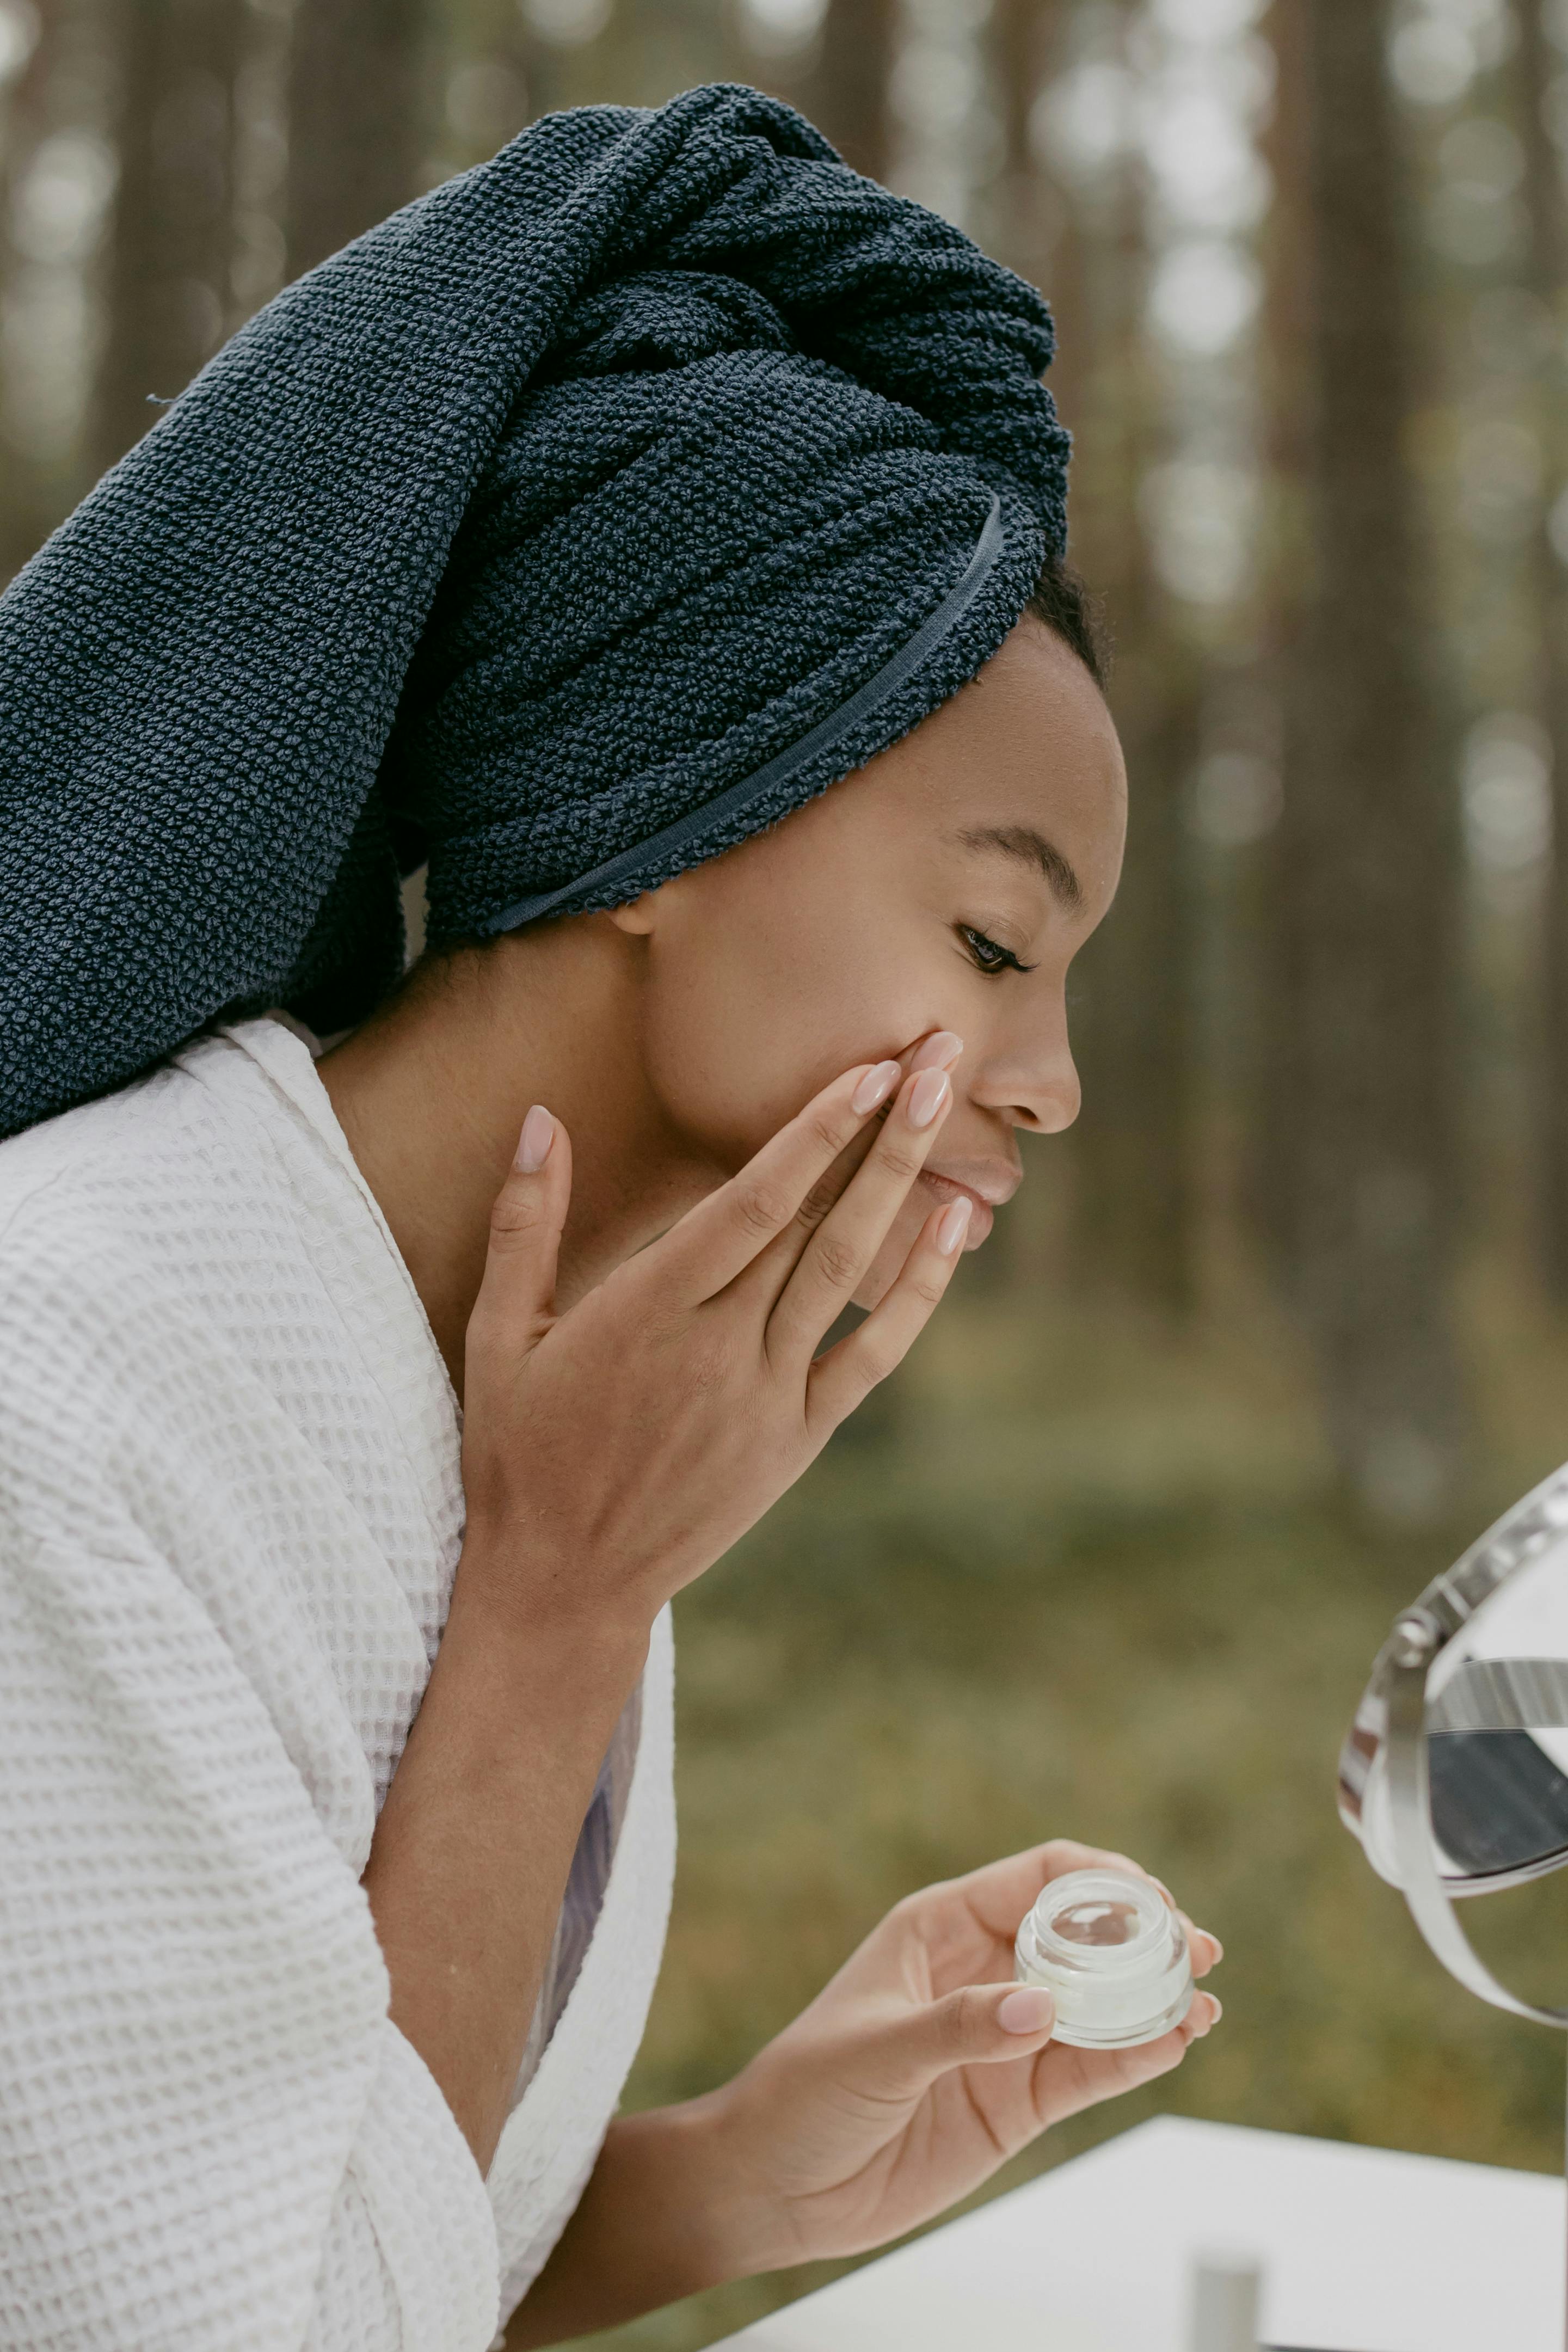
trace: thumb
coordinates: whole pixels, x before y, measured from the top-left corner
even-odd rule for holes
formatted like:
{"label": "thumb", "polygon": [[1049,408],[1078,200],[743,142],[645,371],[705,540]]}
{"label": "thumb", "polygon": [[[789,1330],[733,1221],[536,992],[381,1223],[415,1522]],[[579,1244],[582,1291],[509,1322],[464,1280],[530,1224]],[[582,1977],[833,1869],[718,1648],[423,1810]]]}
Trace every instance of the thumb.
{"label": "thumb", "polygon": [[882,2029],[865,2053],[879,2093],[891,2097],[916,2097],[944,2074],[964,2064],[997,2063],[1034,2055],[1048,2042],[1056,2019],[1051,1995],[1040,1989],[1012,1984],[969,1986],[908,2011]]}
{"label": "thumb", "polygon": [[528,1349],[537,1344],[552,1320],[559,1246],[571,1192],[571,1155],[566,1129],[543,1106],[535,1105],[525,1118],[514,1159],[492,1207],[486,1268],[470,1328],[470,1342],[489,1335]]}

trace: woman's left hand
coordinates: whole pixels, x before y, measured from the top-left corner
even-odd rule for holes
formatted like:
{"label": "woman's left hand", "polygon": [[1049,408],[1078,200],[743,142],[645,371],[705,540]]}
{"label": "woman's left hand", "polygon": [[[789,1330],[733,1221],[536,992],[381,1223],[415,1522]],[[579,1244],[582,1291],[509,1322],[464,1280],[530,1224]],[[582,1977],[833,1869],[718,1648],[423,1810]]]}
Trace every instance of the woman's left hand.
{"label": "woman's left hand", "polygon": [[[1152,2043],[1123,2051],[1089,2051],[1051,2042],[1050,1996],[1012,1982],[1014,1934],[1047,1882],[1074,1869],[1105,1865],[1148,1876],[1123,1856],[1056,1840],[906,1898],[883,1919],[813,2003],[724,2088],[680,2105],[616,2118],[579,2208],[507,2333],[511,2352],[562,2342],[726,2280],[878,2246],[942,2212],[1053,2122],[1168,2072],[1219,2017],[1218,2001],[1198,1991],[1182,2025]],[[1218,1940],[1186,1923],[1195,1974],[1204,1975],[1222,1957]]]}
{"label": "woman's left hand", "polygon": [[[881,1922],[820,1996],[716,2097],[715,2141],[725,2149],[730,2198],[743,2200],[759,2230],[768,2216],[779,2240],[758,2268],[852,2253],[886,2242],[951,2206],[1052,2123],[1169,2072],[1221,2014],[1214,1996],[1198,1991],[1184,2023],[1157,2040],[1132,2049],[1091,2051],[1051,2042],[1050,1995],[1013,1983],[1013,1941],[1019,1924],[1047,1882],[1069,1871],[1108,1866],[1148,1875],[1124,1856],[1057,1840],[907,1897]],[[1217,1939],[1186,1923],[1195,1975],[1205,1976],[1222,1956]]]}

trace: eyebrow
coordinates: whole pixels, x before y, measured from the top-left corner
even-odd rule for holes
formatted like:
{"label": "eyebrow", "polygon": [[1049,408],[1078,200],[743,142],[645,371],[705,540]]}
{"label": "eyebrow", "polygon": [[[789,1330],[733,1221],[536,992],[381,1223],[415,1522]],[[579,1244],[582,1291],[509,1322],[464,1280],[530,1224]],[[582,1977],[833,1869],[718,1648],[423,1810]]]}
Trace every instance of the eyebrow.
{"label": "eyebrow", "polygon": [[1041,874],[1061,906],[1072,910],[1082,905],[1082,887],[1070,862],[1040,832],[1030,826],[1000,825],[967,828],[955,836],[967,847],[984,853],[998,854],[1026,864]]}

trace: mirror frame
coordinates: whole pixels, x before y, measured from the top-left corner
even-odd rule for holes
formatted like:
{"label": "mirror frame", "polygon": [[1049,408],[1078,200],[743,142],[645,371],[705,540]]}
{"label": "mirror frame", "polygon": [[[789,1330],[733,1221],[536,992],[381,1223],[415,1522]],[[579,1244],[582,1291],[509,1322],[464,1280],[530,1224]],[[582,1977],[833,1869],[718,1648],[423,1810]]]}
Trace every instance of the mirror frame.
{"label": "mirror frame", "polygon": [[1438,1867],[1431,1826],[1427,1741],[1427,1683],[1435,1664],[1485,1602],[1547,1549],[1568,1541],[1568,1468],[1565,1464],[1514,1505],[1398,1617],[1379,1654],[1340,1757],[1339,1809],[1346,1826],[1361,1840],[1363,1807],[1374,1764],[1381,1752],[1386,1772],[1394,1851],[1401,1891],[1428,1947],[1454,1977],[1488,2003],[1527,2020],[1568,2029],[1568,2010],[1533,2006],[1510,1991],[1475,1953],[1453,1907],[1455,1899],[1526,1883],[1564,1866],[1566,1855],[1487,1875],[1445,1875]]}

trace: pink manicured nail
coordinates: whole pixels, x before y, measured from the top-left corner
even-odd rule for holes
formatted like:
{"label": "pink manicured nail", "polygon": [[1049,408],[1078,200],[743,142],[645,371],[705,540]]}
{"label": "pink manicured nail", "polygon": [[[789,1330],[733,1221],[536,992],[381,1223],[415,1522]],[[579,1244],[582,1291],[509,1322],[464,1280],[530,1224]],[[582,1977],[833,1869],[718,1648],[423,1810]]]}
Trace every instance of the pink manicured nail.
{"label": "pink manicured nail", "polygon": [[554,1139],[554,1123],[549,1112],[537,1104],[529,1109],[524,1121],[514,1164],[518,1172],[525,1174],[536,1173],[541,1169],[549,1153]]}
{"label": "pink manicured nail", "polygon": [[898,1083],[902,1074],[900,1066],[896,1061],[885,1060],[874,1066],[865,1073],[858,1083],[851,1098],[851,1108],[858,1115],[866,1115],[885,1101]]}
{"label": "pink manicured nail", "polygon": [[972,1202],[966,1198],[953,1202],[943,1212],[936,1228],[936,1244],[941,1254],[950,1256],[959,1250],[965,1239],[972,1213]]}
{"label": "pink manicured nail", "polygon": [[1040,1989],[1021,1988],[1008,1996],[998,2006],[998,2021],[1005,2032],[1019,2035],[1034,2035],[1047,2030],[1054,2021],[1054,2006],[1050,1995]]}
{"label": "pink manicured nail", "polygon": [[947,1101],[951,1092],[950,1081],[945,1070],[926,1069],[915,1078],[908,1100],[908,1117],[911,1125],[918,1130],[931,1125]]}
{"label": "pink manicured nail", "polygon": [[913,1073],[930,1068],[949,1068],[960,1056],[963,1051],[963,1039],[954,1033],[939,1031],[925,1041],[916,1051],[910,1065]]}

